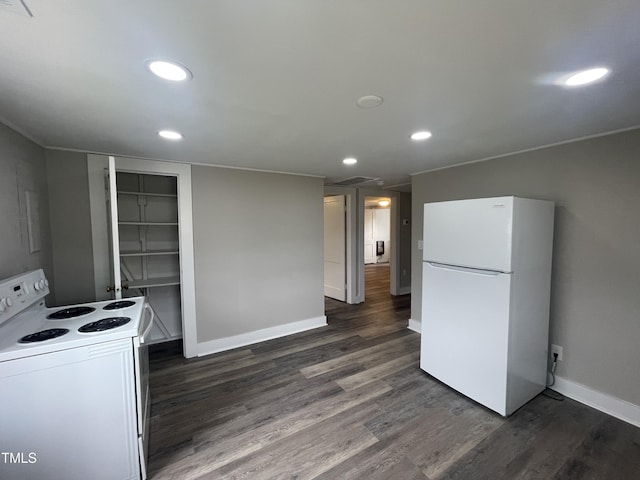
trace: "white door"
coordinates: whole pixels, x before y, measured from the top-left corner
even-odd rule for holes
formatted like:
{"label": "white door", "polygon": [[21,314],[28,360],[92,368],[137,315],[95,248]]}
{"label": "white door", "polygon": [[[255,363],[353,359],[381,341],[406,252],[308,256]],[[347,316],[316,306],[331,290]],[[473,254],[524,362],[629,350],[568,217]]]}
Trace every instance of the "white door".
{"label": "white door", "polygon": [[423,262],[421,354],[420,365],[422,369],[458,391],[501,414],[506,415],[507,360],[509,331],[509,306],[511,275],[464,269],[454,269]]}
{"label": "white door", "polygon": [[423,259],[427,261],[508,272],[512,271],[511,259],[513,205],[513,197],[490,198],[430,203],[424,205],[424,234]]}
{"label": "white door", "polygon": [[343,194],[324,198],[324,295],[342,301],[346,301],[346,262],[345,197]]}
{"label": "white door", "polygon": [[369,264],[376,263],[375,241],[374,236],[374,209],[366,208],[364,212],[364,263]]}
{"label": "white door", "polygon": [[[390,208],[374,209],[374,239],[376,243],[376,263],[389,263],[390,243]],[[384,253],[380,254],[377,249],[377,244],[378,240],[383,242]]]}

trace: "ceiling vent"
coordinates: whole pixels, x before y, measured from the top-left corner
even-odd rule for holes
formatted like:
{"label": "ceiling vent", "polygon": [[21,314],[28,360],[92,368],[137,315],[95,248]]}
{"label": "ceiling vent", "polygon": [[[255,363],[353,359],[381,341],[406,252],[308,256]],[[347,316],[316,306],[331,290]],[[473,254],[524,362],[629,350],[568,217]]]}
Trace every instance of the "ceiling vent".
{"label": "ceiling vent", "polygon": [[352,177],[336,182],[331,183],[330,185],[337,186],[351,186],[360,184],[365,183],[376,180],[376,178],[369,177],[355,176],[357,177]]}
{"label": "ceiling vent", "polygon": [[33,17],[33,15],[23,0],[0,0],[0,11],[11,12],[22,16]]}

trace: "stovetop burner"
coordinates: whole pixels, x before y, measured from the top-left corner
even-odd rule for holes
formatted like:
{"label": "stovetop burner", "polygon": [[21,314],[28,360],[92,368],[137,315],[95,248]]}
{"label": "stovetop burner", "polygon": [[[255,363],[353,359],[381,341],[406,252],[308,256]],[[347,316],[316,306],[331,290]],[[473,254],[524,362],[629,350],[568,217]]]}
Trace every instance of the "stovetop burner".
{"label": "stovetop burner", "polygon": [[29,343],[40,342],[48,340],[59,337],[68,333],[69,331],[68,329],[60,328],[53,329],[49,329],[38,332],[24,336],[19,341],[19,343]]}
{"label": "stovetop burner", "polygon": [[87,314],[96,310],[92,307],[82,306],[80,307],[71,307],[60,310],[48,315],[46,318],[49,319],[60,320],[73,318]]}
{"label": "stovetop burner", "polygon": [[103,310],[113,310],[125,308],[135,305],[135,301],[124,300],[120,300],[122,301],[116,301],[109,304],[104,307],[103,306]]}
{"label": "stovetop burner", "polygon": [[104,331],[119,327],[126,324],[130,322],[131,318],[127,317],[109,317],[111,318],[106,318],[86,324],[79,328],[78,331],[84,333],[91,333]]}

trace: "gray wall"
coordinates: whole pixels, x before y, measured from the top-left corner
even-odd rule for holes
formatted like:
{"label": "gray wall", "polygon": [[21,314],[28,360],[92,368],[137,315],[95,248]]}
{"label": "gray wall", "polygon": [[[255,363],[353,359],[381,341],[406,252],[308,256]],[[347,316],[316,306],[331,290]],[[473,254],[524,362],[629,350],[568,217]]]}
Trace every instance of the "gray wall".
{"label": "gray wall", "polygon": [[[399,195],[399,209],[398,213],[399,233],[399,241],[398,239],[399,257],[398,274],[399,282],[398,287],[401,289],[411,288],[411,225],[412,197],[411,193],[401,192]],[[409,220],[409,225],[403,225],[403,219]]]}
{"label": "gray wall", "polygon": [[[23,272],[42,267],[50,280],[52,280],[52,266],[50,242],[50,229],[48,209],[45,156],[44,149],[0,122],[0,280]],[[27,190],[36,192],[39,197],[40,229],[40,251],[31,254],[29,247],[25,193]]]}
{"label": "gray wall", "polygon": [[564,347],[564,361],[560,363],[556,373],[569,380],[640,406],[640,347],[640,213],[640,129],[629,132],[591,139],[507,157],[414,176],[412,184],[413,205],[412,262],[412,319],[419,321],[421,312],[421,252],[417,248],[417,241],[422,238],[422,219],[423,203],[431,201],[509,195],[548,199],[556,202],[556,221],[552,280],[550,342]]}
{"label": "gray wall", "polygon": [[92,240],[87,167],[87,155],[82,153],[51,150],[46,150],[47,175],[49,194],[49,210],[51,222],[51,232],[54,278],[55,282],[54,301],[56,305],[62,305],[95,301]]}
{"label": "gray wall", "polygon": [[245,171],[194,165],[192,171],[196,295],[199,343],[298,321],[324,316],[323,282],[323,181],[318,178]]}

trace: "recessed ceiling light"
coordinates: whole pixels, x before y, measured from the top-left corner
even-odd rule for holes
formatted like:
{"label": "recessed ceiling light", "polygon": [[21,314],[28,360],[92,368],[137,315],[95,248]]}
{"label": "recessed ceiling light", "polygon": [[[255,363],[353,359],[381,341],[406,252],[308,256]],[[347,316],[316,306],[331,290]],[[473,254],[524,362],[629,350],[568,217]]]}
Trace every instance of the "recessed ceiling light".
{"label": "recessed ceiling light", "polygon": [[357,159],[352,157],[351,157],[343,159],[343,163],[346,165],[352,165],[357,163]]}
{"label": "recessed ceiling light", "polygon": [[379,96],[373,95],[367,95],[361,97],[357,99],[356,103],[360,108],[367,109],[375,108],[379,106],[383,103],[383,98]]}
{"label": "recessed ceiling light", "polygon": [[157,60],[147,62],[147,65],[150,71],[156,75],[162,78],[173,81],[183,81],[192,77],[191,72],[185,67],[179,64],[172,62]]}
{"label": "recessed ceiling light", "polygon": [[601,79],[605,77],[609,72],[608,68],[601,67],[591,69],[578,72],[572,74],[564,81],[564,85],[569,86],[579,86],[589,84]]}
{"label": "recessed ceiling light", "polygon": [[381,206],[384,207],[389,206],[390,202],[389,200],[382,200],[377,203]]}
{"label": "recessed ceiling light", "polygon": [[183,138],[182,134],[179,133],[179,132],[167,130],[163,130],[158,132],[159,133],[157,134],[166,139],[175,140],[179,140]]}
{"label": "recessed ceiling light", "polygon": [[430,132],[426,131],[419,131],[414,133],[413,133],[410,138],[416,141],[425,140],[431,137],[432,135]]}

